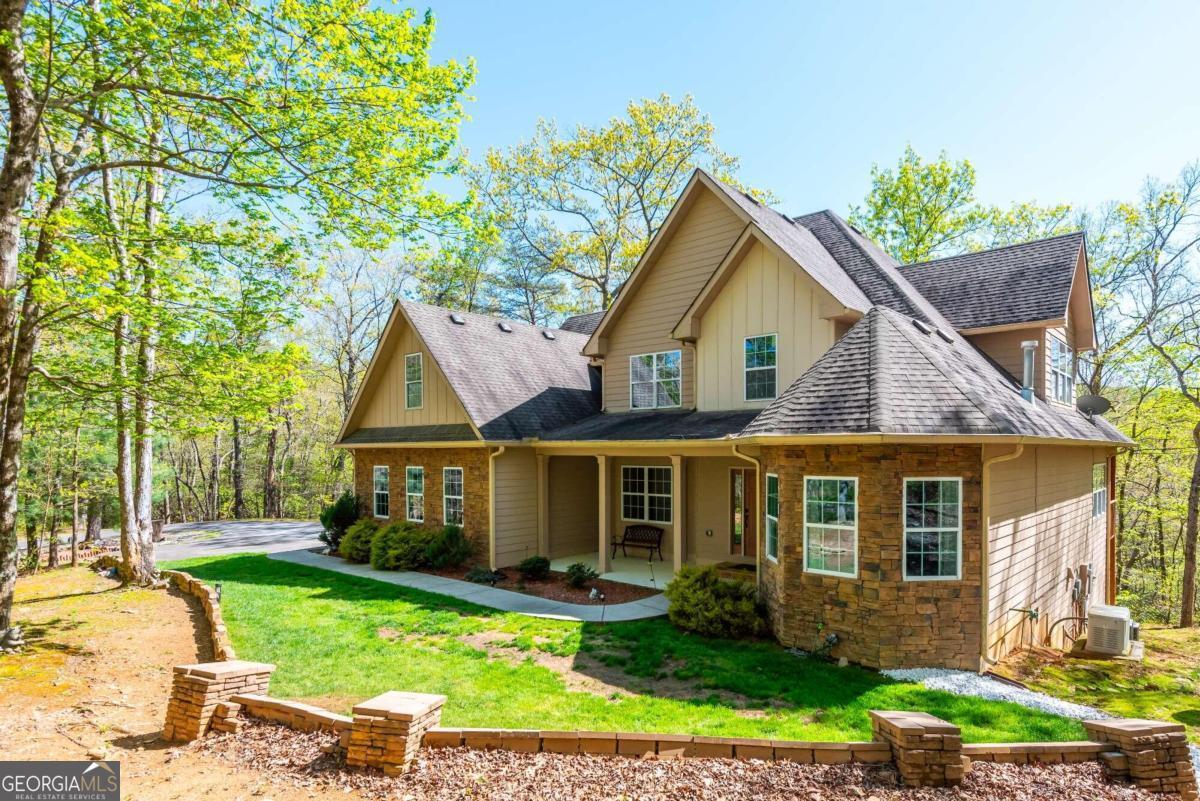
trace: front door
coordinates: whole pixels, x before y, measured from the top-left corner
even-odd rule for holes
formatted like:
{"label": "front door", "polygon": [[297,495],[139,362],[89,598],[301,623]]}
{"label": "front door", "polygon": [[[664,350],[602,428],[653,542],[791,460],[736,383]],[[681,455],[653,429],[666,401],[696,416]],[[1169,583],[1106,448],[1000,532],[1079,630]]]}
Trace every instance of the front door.
{"label": "front door", "polygon": [[756,491],[755,470],[748,468],[733,468],[730,472],[730,554],[736,556],[751,557],[756,554],[757,534]]}

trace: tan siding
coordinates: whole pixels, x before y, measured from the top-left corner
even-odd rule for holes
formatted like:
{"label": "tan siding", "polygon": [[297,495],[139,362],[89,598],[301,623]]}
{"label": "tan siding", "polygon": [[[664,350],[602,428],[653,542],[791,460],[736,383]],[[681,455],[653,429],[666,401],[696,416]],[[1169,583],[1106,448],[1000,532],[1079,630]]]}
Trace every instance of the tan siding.
{"label": "tan siding", "polygon": [[744,337],[766,334],[777,334],[777,391],[782,392],[823,354],[834,343],[834,327],[832,321],[821,319],[818,312],[819,290],[812,280],[781,260],[771,251],[759,242],[748,253],[703,316],[696,351],[697,408],[704,410],[765,407],[770,401],[744,401]]}
{"label": "tan siding", "polygon": [[538,547],[537,528],[537,463],[533,448],[511,448],[494,460],[494,482],[495,560],[497,567],[515,565],[528,556],[536,555]]}
{"label": "tan siding", "polygon": [[[998,463],[991,468],[990,487],[988,642],[990,654],[994,659],[1023,644],[1040,644],[1053,622],[1073,614],[1068,570],[1077,573],[1080,566],[1091,563],[1094,569],[1091,603],[1102,603],[1105,583],[1105,516],[1091,517],[1092,463],[1105,461],[1105,449],[1058,446],[1039,446],[1027,449],[1019,459]],[[1011,610],[1033,608],[1039,611],[1039,621],[1032,627],[1023,614]],[[1055,645],[1061,645],[1061,624],[1054,632]]]}
{"label": "tan siding", "polygon": [[[403,426],[469,422],[465,410],[438,367],[413,331],[402,319],[397,319],[390,342],[381,343],[388,351],[380,355],[382,361],[377,364],[378,375],[365,390],[360,403],[365,404],[364,408],[357,410],[358,422],[354,427]],[[422,409],[410,410],[405,409],[404,355],[417,352],[422,353],[424,380],[424,394]]]}
{"label": "tan siding", "polygon": [[745,226],[734,213],[711,193],[703,192],[698,197],[655,262],[649,265],[645,279],[626,303],[626,307],[608,335],[608,347],[604,357],[604,401],[608,411],[629,411],[629,357],[637,354],[681,349],[682,353],[682,407],[691,409],[695,403],[694,381],[695,377],[694,353],[671,337],[672,330]]}
{"label": "tan siding", "polygon": [[580,554],[594,554],[598,547],[598,463],[593,456],[551,456],[549,460],[549,546],[551,559]]}
{"label": "tan siding", "polygon": [[[732,458],[693,458],[686,461],[688,511],[685,538],[688,562],[702,564],[726,561],[753,563],[754,557],[731,556],[731,510],[730,472],[732,468],[753,468],[749,462]],[[757,513],[756,532],[761,526],[761,510]],[[752,483],[747,489],[750,494],[755,492]]]}
{"label": "tan siding", "polygon": [[970,341],[1005,369],[1018,383],[1022,381],[1024,368],[1021,342],[1036,339],[1041,356],[1035,360],[1035,388],[1044,390],[1037,392],[1039,397],[1044,397],[1047,361],[1045,355],[1044,328],[1030,328],[969,336]]}

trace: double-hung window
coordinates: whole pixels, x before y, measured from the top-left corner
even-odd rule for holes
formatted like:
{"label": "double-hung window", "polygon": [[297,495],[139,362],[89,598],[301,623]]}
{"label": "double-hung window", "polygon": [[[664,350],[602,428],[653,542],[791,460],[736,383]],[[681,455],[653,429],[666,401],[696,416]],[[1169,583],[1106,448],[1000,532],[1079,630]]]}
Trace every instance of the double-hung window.
{"label": "double-hung window", "polygon": [[672,408],[681,406],[681,350],[670,351],[630,356],[630,405],[634,409]]}
{"label": "double-hung window", "polygon": [[464,514],[463,487],[463,467],[445,467],[443,471],[443,494],[444,524],[462,526]]}
{"label": "double-hung window", "polygon": [[653,466],[622,466],[622,518],[628,521],[672,523],[672,468]]}
{"label": "double-hung window", "polygon": [[406,354],[404,363],[405,373],[404,377],[405,385],[405,408],[410,410],[423,408],[423,361],[421,352]]}
{"label": "double-hung window", "polygon": [[1052,391],[1052,396],[1055,400],[1065,404],[1072,404],[1074,397],[1074,363],[1072,350],[1067,346],[1066,342],[1053,336],[1048,336],[1050,351]]}
{"label": "double-hung window", "polygon": [[766,481],[765,530],[766,556],[773,561],[778,561],[778,528],[779,500],[778,496],[779,484],[778,476],[774,474],[767,474]]}
{"label": "double-hung window", "polygon": [[857,478],[844,477],[805,477],[804,569],[808,572],[852,578],[857,576]]}
{"label": "double-hung window", "polygon": [[961,478],[906,478],[904,484],[904,546],[903,563],[905,580],[951,580],[960,578],[962,537],[961,516]]}
{"label": "double-hung window", "polygon": [[424,522],[424,468],[419,466],[408,466],[406,470],[406,519],[411,522]]}
{"label": "double-hung window", "polygon": [[1108,501],[1108,486],[1107,465],[1103,463],[1097,463],[1093,465],[1092,486],[1092,516],[1096,517],[1106,514]]}
{"label": "double-hung window", "polygon": [[746,337],[744,341],[744,400],[749,401],[771,400],[776,396],[777,383],[776,376],[776,352],[777,338],[775,334],[767,334],[758,336]]}
{"label": "double-hung window", "polygon": [[389,466],[373,466],[373,497],[372,510],[375,517],[388,518],[390,511],[389,470]]}

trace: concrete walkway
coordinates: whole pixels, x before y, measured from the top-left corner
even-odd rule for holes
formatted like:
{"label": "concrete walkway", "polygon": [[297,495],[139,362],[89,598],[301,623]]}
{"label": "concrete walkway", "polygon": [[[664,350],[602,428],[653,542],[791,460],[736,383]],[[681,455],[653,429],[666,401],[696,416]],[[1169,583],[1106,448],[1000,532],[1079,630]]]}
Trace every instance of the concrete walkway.
{"label": "concrete walkway", "polygon": [[520,613],[535,617],[584,622],[622,622],[666,615],[668,601],[661,593],[642,600],[610,605],[590,605],[566,603],[459,580],[410,571],[384,571],[373,569],[370,565],[349,563],[339,558],[332,558],[305,549],[268,553],[268,558],[374,580],[448,596],[504,611]]}

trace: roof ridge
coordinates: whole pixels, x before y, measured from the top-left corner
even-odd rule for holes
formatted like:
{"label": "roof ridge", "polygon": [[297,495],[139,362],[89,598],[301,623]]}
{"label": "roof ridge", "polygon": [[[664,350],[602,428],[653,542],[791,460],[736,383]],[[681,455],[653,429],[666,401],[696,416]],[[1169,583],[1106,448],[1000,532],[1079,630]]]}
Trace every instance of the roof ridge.
{"label": "roof ridge", "polygon": [[445,313],[449,315],[453,314],[466,315],[498,323],[502,322],[537,330],[549,330],[555,332],[562,331],[567,334],[586,337],[587,335],[546,325],[534,324],[527,321],[477,312],[457,309],[412,300],[401,296],[397,301],[409,307],[418,307]]}
{"label": "roof ridge", "polygon": [[935,264],[939,262],[971,256],[995,253],[1009,249],[1027,246],[1075,236],[1083,237],[1087,234],[1083,229],[1077,230],[1042,238],[1004,245],[993,248],[988,248],[976,251],[970,251],[949,256],[898,265],[901,270]]}

